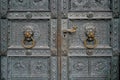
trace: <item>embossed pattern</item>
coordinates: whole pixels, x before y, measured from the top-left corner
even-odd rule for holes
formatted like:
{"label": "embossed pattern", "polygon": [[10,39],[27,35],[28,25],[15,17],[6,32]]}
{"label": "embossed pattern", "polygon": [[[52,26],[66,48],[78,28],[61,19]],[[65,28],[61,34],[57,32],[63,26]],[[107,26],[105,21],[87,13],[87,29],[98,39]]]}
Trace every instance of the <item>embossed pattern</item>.
{"label": "embossed pattern", "polygon": [[1,54],[5,55],[7,50],[8,44],[7,46],[8,40],[8,34],[7,36],[8,32],[8,28],[7,19],[3,19],[3,21],[1,18],[0,23],[0,31],[1,29],[0,34],[0,50]]}
{"label": "embossed pattern", "polygon": [[[118,35],[119,29],[118,30],[119,24],[119,8],[120,0],[0,0],[0,46],[1,72],[0,79],[3,80],[61,80],[114,80],[118,80],[119,69],[118,65],[119,61],[118,54],[119,56],[118,50],[119,52],[119,45],[118,41],[119,41]],[[88,49],[84,47],[83,42],[86,39],[85,28],[90,26],[95,26],[96,28],[95,37],[98,41],[98,46],[94,49]],[[26,49],[21,46],[21,42],[24,38],[23,33],[26,28],[31,28],[34,33],[33,39],[34,37],[36,44],[34,48],[30,49]],[[70,29],[73,27],[78,27],[75,33],[67,33],[61,32],[65,29]],[[56,30],[61,29],[60,32]],[[56,23],[60,21],[62,23]],[[2,54],[5,55],[6,56],[2,56]]]}
{"label": "embossed pattern", "polygon": [[[27,19],[27,16],[30,15],[31,15],[30,19],[50,19],[51,17],[51,16],[50,12],[36,12],[38,13],[34,12],[9,12],[7,18],[10,19],[19,19],[17,18],[22,19]],[[28,15],[28,13],[29,13],[29,14]]]}
{"label": "embossed pattern", "polygon": [[50,2],[49,1],[51,0],[30,0],[30,9],[33,10],[38,10],[36,11],[41,10],[48,11],[50,7],[49,4],[50,6]]}
{"label": "embossed pattern", "polygon": [[[91,50],[92,55],[90,56],[112,56],[112,50],[110,49],[94,49],[96,50]],[[87,54],[87,50],[81,49],[77,48],[79,49],[74,50],[76,49],[70,49],[68,55],[71,56],[89,56]]]}
{"label": "embossed pattern", "polygon": [[2,56],[0,57],[1,61],[1,78],[0,79],[5,80],[7,80],[7,68],[8,70],[7,63],[7,58]]}
{"label": "embossed pattern", "polygon": [[57,57],[51,57],[51,66],[50,64],[51,68],[51,80],[57,80],[58,78],[58,72],[57,74],[58,71],[57,66],[58,68],[57,63]]}
{"label": "embossed pattern", "polygon": [[31,20],[32,21],[28,22],[24,20],[20,21],[9,21],[11,22],[10,25],[10,31],[11,29],[10,34],[11,34],[10,41],[10,47],[14,47],[15,46],[20,48],[21,46],[22,48],[21,43],[21,42],[24,37],[23,36],[23,32],[25,29],[25,28],[29,27],[33,29],[34,34],[34,38],[36,42],[36,46],[34,47],[41,48],[39,47],[44,48],[48,48],[50,43],[49,40],[50,36],[48,30],[50,30],[49,22],[46,20],[35,20],[37,21],[33,20],[35,21]]}
{"label": "embossed pattern", "polygon": [[96,36],[95,36],[98,41],[99,39],[99,46],[98,44],[99,47],[102,46],[105,48],[105,46],[109,46],[110,42],[109,39],[110,39],[109,35],[110,37],[110,30],[109,32],[110,27],[110,23],[109,22],[111,21],[107,20],[106,21],[100,20],[95,20],[97,21],[93,20],[89,20],[89,22],[86,21],[88,20],[70,20],[69,23],[70,21],[69,25],[70,27],[77,26],[78,28],[75,34],[71,34],[69,37],[69,46],[70,48],[77,47],[75,48],[79,47],[83,47],[83,45],[84,47],[83,42],[86,38],[85,31],[85,27],[91,26],[95,26],[96,28]]}
{"label": "embossed pattern", "polygon": [[57,0],[50,0],[50,2],[51,6],[50,4],[52,18],[56,18],[57,16]]}
{"label": "embossed pattern", "polygon": [[118,55],[119,42],[118,44],[119,40],[118,42],[118,36],[119,32],[118,34],[119,30],[118,28],[119,26],[119,19],[113,19],[113,24],[112,33],[113,31],[112,36],[112,45],[114,53],[114,55]]}
{"label": "embossed pattern", "polygon": [[119,64],[118,66],[119,61],[119,57],[117,56],[113,56],[112,59],[112,67],[111,71],[112,77],[111,75],[111,80],[119,80]]}
{"label": "embossed pattern", "polygon": [[9,5],[10,10],[27,10],[29,6],[28,3],[28,1],[24,0],[10,0],[9,3],[10,7]]}
{"label": "embossed pattern", "polygon": [[49,7],[50,3],[49,0],[31,0],[27,1],[21,0],[11,0],[9,1],[10,9],[10,10],[15,11],[20,11],[31,10],[42,11],[40,10],[45,11],[49,11],[50,9],[49,10],[50,6]]}
{"label": "embossed pattern", "polygon": [[107,78],[110,74],[110,66],[111,62],[110,64],[110,58],[106,58],[108,57],[104,58],[92,58],[91,61],[91,74],[92,76],[96,75],[103,76],[107,76]]}
{"label": "embossed pattern", "polygon": [[3,17],[1,18],[5,18],[7,14],[8,7],[7,3],[8,5],[8,0],[0,0],[0,18]]}
{"label": "embossed pattern", "polygon": [[62,56],[61,60],[62,58],[62,69],[61,67],[62,71],[61,69],[62,73],[61,79],[62,78],[61,80],[68,80],[68,76],[67,78],[68,74],[68,69],[67,71],[68,67],[68,63],[67,62],[68,58],[66,56]]}
{"label": "embossed pattern", "polygon": [[50,64],[49,57],[10,57],[9,62],[10,60],[10,64],[8,64],[9,66],[11,74],[10,72],[8,75],[13,75],[10,77],[24,77],[28,76],[28,77],[32,76],[36,77],[40,77],[43,78],[41,77],[49,78],[49,69],[50,65],[48,64]]}
{"label": "embossed pattern", "polygon": [[[77,57],[70,57],[69,60],[69,74],[74,77],[77,76],[87,76],[88,74],[88,59],[87,58]],[[76,75],[76,73],[77,73],[77,74]]]}
{"label": "embossed pattern", "polygon": [[70,0],[70,10],[74,11],[78,11],[81,10],[79,11],[84,10],[93,10],[97,11],[98,10],[103,10],[101,11],[106,10],[110,10],[109,4],[110,6],[110,0]]}
{"label": "embossed pattern", "polygon": [[[0,21],[0,37],[2,38],[0,38],[2,42],[0,42],[2,48],[0,50],[3,54],[5,51],[6,55],[6,56],[1,58],[1,73],[2,73],[0,77],[1,77],[2,80],[57,80],[58,78],[57,59],[56,55],[57,55],[57,30],[57,18],[56,20],[57,14],[57,0],[0,0],[0,13],[1,11],[0,19],[1,17],[4,19],[1,23]],[[34,37],[36,44],[34,48],[32,49],[26,49],[21,46],[21,42],[24,37],[23,38],[23,33],[26,28],[31,28],[34,32]],[[1,24],[2,22],[2,26],[1,28]],[[8,19],[8,23],[7,21]]]}

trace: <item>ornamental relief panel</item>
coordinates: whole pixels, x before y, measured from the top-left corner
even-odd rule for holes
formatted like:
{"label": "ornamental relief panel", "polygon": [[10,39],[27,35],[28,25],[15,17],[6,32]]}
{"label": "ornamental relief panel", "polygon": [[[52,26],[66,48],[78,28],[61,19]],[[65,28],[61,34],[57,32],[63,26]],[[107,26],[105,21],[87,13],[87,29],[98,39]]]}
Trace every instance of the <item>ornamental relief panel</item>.
{"label": "ornamental relief panel", "polygon": [[49,0],[27,0],[29,1],[25,0],[11,0],[9,1],[10,9],[11,10],[18,10],[16,11],[20,10],[18,11],[32,10],[47,10],[47,12],[50,8],[50,4],[49,6],[50,2]]}
{"label": "ornamental relief panel", "polygon": [[87,58],[77,57],[71,57],[69,60],[69,71],[71,75],[75,75],[73,74],[77,75],[79,72],[79,75],[88,75],[88,59]]}
{"label": "ornamental relief panel", "polygon": [[31,2],[30,9],[35,10],[47,10],[48,11],[50,7],[49,5],[50,1],[51,0],[31,0],[30,4]]}
{"label": "ornamental relief panel", "polygon": [[97,75],[102,76],[110,75],[110,58],[106,58],[108,57],[104,58],[91,58],[91,75],[93,76]]}
{"label": "ornamental relief panel", "polygon": [[26,0],[9,0],[9,3],[10,7],[9,5],[10,10],[24,10],[28,9],[28,1]]}
{"label": "ornamental relief panel", "polygon": [[70,10],[74,10],[72,11],[76,10],[74,11],[79,10],[110,10],[110,6],[109,8],[110,4],[110,0],[70,0]]}
{"label": "ornamental relief panel", "polygon": [[32,58],[31,65],[31,74],[33,75],[38,74],[36,75],[40,74],[44,74],[48,73],[49,69],[49,65],[48,60],[47,58],[42,58],[40,59],[36,58]]}
{"label": "ornamental relief panel", "polygon": [[50,33],[49,29],[50,31],[49,21],[47,20],[29,20],[31,21],[20,20],[16,21],[12,20],[13,21],[9,21],[10,25],[10,30],[9,39],[10,37],[9,43],[9,47],[12,48],[16,46],[17,47],[22,47],[22,40],[24,39],[24,35],[23,32],[28,28],[32,29],[32,30],[34,34],[33,39],[34,39],[36,43],[35,47],[44,48],[49,48],[50,41],[49,37],[50,39]]}
{"label": "ornamental relief panel", "polygon": [[72,34],[69,35],[69,48],[74,48],[74,47],[78,48],[76,47],[81,48],[84,46],[83,42],[86,38],[86,36],[85,31],[86,33],[85,28],[91,26],[92,26],[96,27],[95,36],[95,37],[98,41],[98,46],[100,47],[109,48],[110,46],[110,27],[111,29],[110,25],[110,21],[108,20],[103,21],[105,20],[89,20],[89,22],[86,20],[70,20],[69,23],[69,27],[70,25],[69,29],[70,28],[74,26],[78,27],[77,28],[76,32]]}
{"label": "ornamental relief panel", "polygon": [[13,57],[10,63],[11,67],[12,72],[11,70],[12,75],[20,76],[21,75],[28,75],[29,71],[29,61],[27,59],[18,57],[17,58]]}
{"label": "ornamental relief panel", "polygon": [[10,57],[12,58],[10,63],[9,64],[9,68],[11,68],[9,75],[12,74],[12,76],[18,76],[16,77],[20,76],[24,76],[28,75],[28,76],[32,75],[37,76],[42,74],[47,75],[48,75],[50,66],[49,64],[49,60],[48,62],[49,58],[47,57],[41,58],[40,56],[39,58],[37,57],[32,58],[28,57],[30,58],[22,57]]}

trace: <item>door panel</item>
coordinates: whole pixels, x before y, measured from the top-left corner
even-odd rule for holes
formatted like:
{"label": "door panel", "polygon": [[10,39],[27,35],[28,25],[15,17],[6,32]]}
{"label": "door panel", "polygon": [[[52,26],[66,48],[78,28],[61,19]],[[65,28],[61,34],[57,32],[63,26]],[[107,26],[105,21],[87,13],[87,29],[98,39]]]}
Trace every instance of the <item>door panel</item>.
{"label": "door panel", "polygon": [[[61,50],[62,48],[61,57],[61,67],[62,65],[61,71],[62,75],[61,80],[112,80],[116,79],[118,80],[117,75],[115,76],[113,72],[115,70],[118,69],[118,65],[116,63],[116,69],[115,69],[114,65],[113,60],[117,60],[118,58],[118,54],[115,53],[118,51],[118,22],[118,17],[116,13],[119,8],[117,6],[119,6],[114,4],[118,1],[116,0],[62,0],[61,3],[62,9],[61,7],[62,12],[61,29],[62,43]],[[88,36],[89,29],[94,35],[94,39],[92,42],[89,38],[89,34]],[[91,49],[91,46],[95,46],[93,47]],[[117,59],[113,59],[113,58],[117,58]],[[116,74],[119,72],[115,72]],[[116,10],[114,10],[115,8],[116,7]]]}
{"label": "door panel", "polygon": [[[7,8],[1,8],[2,15],[0,17],[2,18],[0,21],[0,33],[1,37],[0,44],[2,48],[0,49],[1,59],[1,78],[0,80],[57,80],[58,76],[57,55],[57,18],[55,18],[57,14],[56,12],[57,12],[56,6],[57,4],[57,0],[10,0],[6,0],[4,3],[4,0],[0,0],[0,7],[2,7],[3,6]],[[27,47],[31,46],[32,45],[31,49]],[[6,4],[6,5],[3,4],[7,3]],[[6,11],[3,10],[6,9]]]}
{"label": "door panel", "polygon": [[76,56],[78,57],[69,57],[69,71],[70,77],[68,78],[77,77],[83,77],[88,76],[88,59],[85,57],[80,57]]}
{"label": "door panel", "polygon": [[[39,79],[44,80],[57,80],[57,58],[56,39],[57,23],[55,19],[51,19],[35,20],[25,20],[17,18],[19,19],[15,20],[17,19],[9,19],[7,24],[9,24],[8,27],[8,45],[6,57],[1,56],[1,63],[3,65],[5,64],[7,68],[7,71],[4,66],[0,68],[2,69],[1,73],[5,76],[2,76],[2,79],[5,79],[6,76],[6,80],[18,80],[22,78],[22,79],[29,80],[35,80]],[[32,49],[25,49],[22,45],[22,41],[24,38],[24,37],[23,33],[26,28],[32,28],[33,32],[34,30],[34,35],[33,39],[34,39],[36,43],[34,48]],[[2,59],[5,58],[6,58],[6,64]],[[4,72],[8,74],[6,75],[4,75]]]}
{"label": "door panel", "polygon": [[76,33],[69,35],[69,48],[82,47],[84,46],[83,42],[86,38],[85,29],[85,27],[94,26],[96,27],[96,31],[95,36],[96,34],[96,39],[99,40],[99,46],[96,47],[102,47],[107,48],[111,47],[109,46],[110,44],[110,35],[111,25],[110,27],[111,23],[110,25],[111,21],[109,20],[77,20],[71,19],[73,20],[69,20],[68,24],[69,23],[68,27],[69,26],[68,28],[71,28],[75,25],[76,26],[78,26],[77,31]]}
{"label": "door panel", "polygon": [[91,75],[91,76],[95,76],[93,77],[97,76],[101,76],[104,77],[102,76],[107,77],[105,76],[109,77],[110,75],[110,69],[111,65],[109,64],[111,64],[110,59],[110,57],[98,57],[97,59],[94,57],[90,59]]}

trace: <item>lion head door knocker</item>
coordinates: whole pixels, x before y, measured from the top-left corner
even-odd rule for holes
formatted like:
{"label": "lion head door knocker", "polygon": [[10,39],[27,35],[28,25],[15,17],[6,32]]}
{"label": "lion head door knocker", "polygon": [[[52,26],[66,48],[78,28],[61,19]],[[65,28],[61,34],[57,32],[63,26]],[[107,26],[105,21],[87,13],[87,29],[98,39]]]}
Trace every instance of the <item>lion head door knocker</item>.
{"label": "lion head door knocker", "polygon": [[35,42],[34,37],[33,39],[34,34],[33,30],[30,28],[26,28],[23,32],[24,37],[22,41],[22,46],[27,49],[33,48],[35,46]]}
{"label": "lion head door knocker", "polygon": [[84,46],[89,49],[93,49],[97,47],[98,41],[95,37],[96,29],[96,27],[94,26],[90,26],[90,25],[86,27],[85,28],[85,33],[87,38],[84,40]]}

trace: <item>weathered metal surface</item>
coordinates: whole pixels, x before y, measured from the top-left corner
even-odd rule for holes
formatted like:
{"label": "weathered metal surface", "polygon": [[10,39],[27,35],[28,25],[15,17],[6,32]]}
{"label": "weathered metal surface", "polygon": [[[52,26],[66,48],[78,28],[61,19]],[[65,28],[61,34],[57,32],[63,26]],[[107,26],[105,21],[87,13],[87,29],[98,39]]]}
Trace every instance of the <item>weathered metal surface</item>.
{"label": "weathered metal surface", "polygon": [[0,34],[0,47],[1,45],[0,50],[0,55],[5,55],[7,51],[8,45],[7,46],[8,42],[8,23],[7,25],[8,20],[6,19],[0,19],[0,31],[1,29]]}
{"label": "weathered metal surface", "polygon": [[69,12],[68,14],[68,18],[71,19],[108,19],[112,18],[112,12]]}
{"label": "weathered metal surface", "polygon": [[0,18],[6,18],[7,13],[8,9],[8,0],[0,0]]}
{"label": "weathered metal surface", "polygon": [[[57,80],[57,67],[56,69],[57,65],[56,66],[57,62],[57,58],[55,57],[47,57],[49,56],[43,57],[44,56],[38,57],[39,56],[34,57],[20,56],[13,56],[9,57],[1,57],[1,80],[16,80],[23,79],[28,80],[26,79],[30,80],[29,79],[37,80],[35,79],[48,80]],[[51,73],[51,77],[50,75]]]}
{"label": "weathered metal surface", "polygon": [[[119,80],[119,60],[119,45],[120,47],[119,40],[119,26],[120,22],[119,17],[119,0],[0,0],[0,56],[1,80]],[[35,43],[34,47],[26,49],[22,44],[22,40],[25,38],[24,31],[29,28],[32,30],[32,35],[29,39],[34,39]],[[91,49],[85,47],[84,42],[87,38],[86,44],[94,45],[95,39],[98,41],[96,46]],[[86,28],[91,31],[90,27],[94,27],[94,32],[86,35]],[[28,40],[27,43],[32,43]],[[93,41],[91,43],[91,37]]]}
{"label": "weathered metal surface", "polygon": [[[57,0],[30,0],[26,1],[22,0],[0,0],[0,11],[2,15],[0,17],[2,18],[0,21],[0,42],[1,48],[0,50],[2,54],[6,54],[5,56],[1,56],[1,78],[0,80],[46,80],[57,80],[58,77],[57,60],[57,18],[56,20],[57,14]],[[24,33],[27,28],[28,30],[28,28],[32,30],[33,34],[32,39],[34,39],[35,43],[34,47],[27,49],[25,49],[22,45],[22,40],[25,38]],[[29,43],[29,40],[23,44],[26,45],[26,43]],[[8,6],[9,4],[9,8]]]}
{"label": "weathered metal surface", "polygon": [[119,9],[120,1],[118,0],[112,0],[112,4],[113,16],[114,18],[118,18],[119,16],[119,11],[120,7]]}
{"label": "weathered metal surface", "polygon": [[29,13],[30,16],[31,13],[31,18],[29,19],[49,19],[51,16],[50,12],[9,12],[7,15],[7,18],[10,19],[19,19],[17,18],[22,19],[27,19],[27,15],[28,15],[27,13]]}
{"label": "weathered metal surface", "polygon": [[[119,23],[118,21],[119,17],[118,14],[119,10],[118,4],[119,6],[119,0],[74,0],[62,0],[62,14],[63,14],[67,15],[62,17],[66,19],[62,19],[62,26],[61,30],[71,29],[74,26],[78,27],[75,33],[68,34],[70,33],[64,34],[66,33],[61,32],[62,38],[62,64],[62,73],[61,80],[106,80],[119,80],[118,77],[118,72],[114,70],[119,70],[118,65],[118,61],[117,63],[118,57],[118,45],[119,47],[118,38],[118,33],[119,35],[118,28]],[[85,28],[91,26],[95,26],[96,29],[95,34],[95,39],[99,41],[98,42],[97,46],[93,49],[89,49],[85,47],[84,42],[84,41],[87,37],[85,33],[86,33],[86,29]],[[115,54],[116,56],[116,66],[112,67],[114,59],[113,58]],[[114,72],[113,72],[111,73],[112,68],[113,70]],[[89,43],[91,44],[95,43],[93,42]],[[112,75],[114,75],[114,79],[112,76]],[[115,72],[116,73],[114,74],[113,73]]]}

